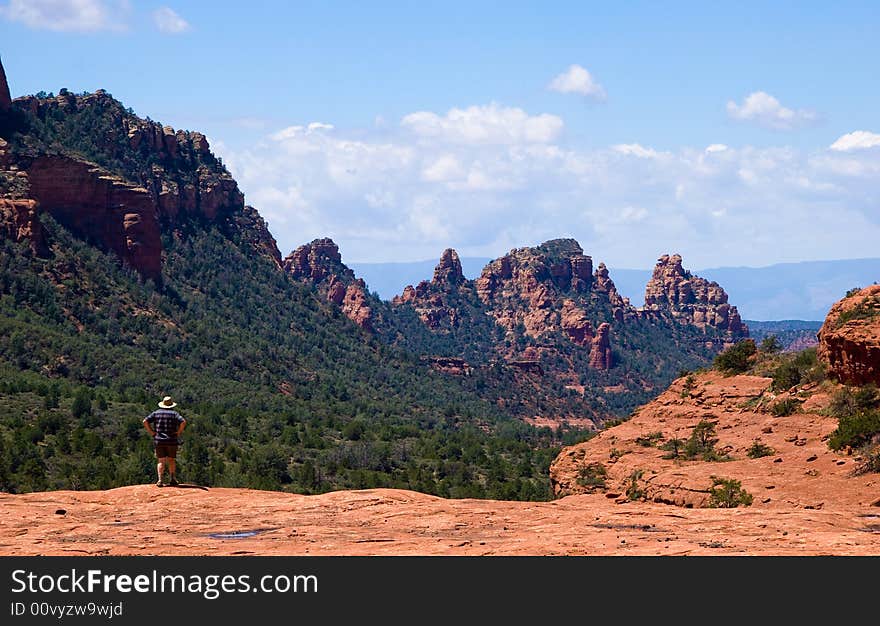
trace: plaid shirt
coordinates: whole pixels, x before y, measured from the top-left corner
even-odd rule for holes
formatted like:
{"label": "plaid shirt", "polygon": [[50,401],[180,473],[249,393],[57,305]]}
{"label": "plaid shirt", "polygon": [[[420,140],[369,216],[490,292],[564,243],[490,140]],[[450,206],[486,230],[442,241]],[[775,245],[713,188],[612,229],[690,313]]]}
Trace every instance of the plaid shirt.
{"label": "plaid shirt", "polygon": [[166,409],[160,409],[150,414],[144,421],[152,427],[155,433],[154,438],[155,443],[175,445],[180,444],[176,435],[179,425],[185,421],[183,417],[175,411]]}

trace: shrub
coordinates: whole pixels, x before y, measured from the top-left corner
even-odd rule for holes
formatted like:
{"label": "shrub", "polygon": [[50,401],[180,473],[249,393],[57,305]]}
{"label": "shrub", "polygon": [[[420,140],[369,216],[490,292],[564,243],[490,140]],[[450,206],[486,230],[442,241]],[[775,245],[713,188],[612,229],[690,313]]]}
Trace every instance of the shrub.
{"label": "shrub", "polygon": [[745,339],[738,342],[715,357],[714,363],[714,367],[718,370],[726,374],[733,374],[744,373],[749,369],[751,357],[756,354],[757,350],[754,340],[750,339]]}
{"label": "shrub", "polygon": [[818,361],[816,348],[809,348],[798,353],[794,357],[779,364],[771,373],[773,380],[773,389],[777,391],[787,390],[799,384],[809,382],[818,382],[825,379],[825,366]]}
{"label": "shrub", "polygon": [[714,447],[718,440],[715,434],[715,425],[711,422],[702,419],[694,428],[689,438],[685,444],[683,454],[684,458],[691,460],[699,458],[706,461],[712,461],[723,460],[723,458]]}
{"label": "shrub", "polygon": [[863,411],[853,414],[839,417],[838,426],[831,434],[828,446],[835,450],[839,450],[848,447],[857,448],[870,442],[873,437],[880,432],[880,411]]}
{"label": "shrub", "polygon": [[342,435],[347,439],[353,441],[358,441],[363,438],[367,430],[365,422],[359,419],[355,419],[345,425],[342,431]]}
{"label": "shrub", "polygon": [[774,403],[770,408],[771,414],[776,417],[781,417],[788,416],[794,413],[798,406],[798,402],[791,398],[786,398]]}
{"label": "shrub", "polygon": [[773,383],[773,389],[779,391],[787,390],[797,385],[801,382],[801,371],[793,361],[780,364],[772,373]]}
{"label": "shrub", "polygon": [[757,440],[755,440],[747,452],[747,457],[754,459],[761,458],[775,454],[775,450]]}
{"label": "shrub", "polygon": [[739,506],[750,506],[753,501],[753,496],[743,489],[740,481],[733,479],[727,479],[714,476],[712,478],[713,484],[709,491],[710,495],[708,506],[710,508],[735,508]]}
{"label": "shrub", "polygon": [[71,412],[74,418],[81,418],[92,414],[91,394],[87,388],[80,388],[77,392],[72,403]]}
{"label": "shrub", "polygon": [[657,432],[652,432],[645,435],[641,435],[634,440],[639,445],[643,447],[654,447],[659,441],[663,439],[663,434],[659,431],[655,431]]}
{"label": "shrub", "polygon": [[680,457],[685,445],[685,440],[678,438],[671,438],[658,448],[669,453],[662,456],[663,459],[676,459]]}
{"label": "shrub", "polygon": [[864,409],[872,409],[877,407],[880,402],[880,396],[878,393],[877,388],[873,385],[867,385],[860,388],[855,392],[854,397],[855,402],[858,407]]}
{"label": "shrub", "polygon": [[696,377],[692,374],[688,374],[685,379],[682,390],[681,395],[682,398],[687,398],[696,385]]}
{"label": "shrub", "polygon": [[577,480],[577,484],[585,488],[589,491],[593,491],[597,489],[604,489],[606,485],[605,481],[607,477],[607,470],[603,464],[594,462],[587,465],[581,468]]}
{"label": "shrub", "polygon": [[849,321],[856,319],[867,319],[872,318],[880,314],[880,300],[876,296],[865,298],[854,307],[841,313],[836,320],[836,327],[840,327]]}
{"label": "shrub", "polygon": [[859,388],[845,387],[836,392],[829,405],[828,412],[831,416],[840,418],[851,416],[857,413],[875,408],[880,404],[876,387],[869,385]]}
{"label": "shrub", "polygon": [[644,473],[644,470],[638,469],[633,471],[629,478],[629,483],[626,490],[626,498],[631,501],[643,500],[646,496],[645,490],[639,486],[639,481],[642,477]]}
{"label": "shrub", "polygon": [[767,335],[761,342],[758,348],[762,353],[769,354],[774,354],[780,352],[782,349],[782,345],[776,335]]}

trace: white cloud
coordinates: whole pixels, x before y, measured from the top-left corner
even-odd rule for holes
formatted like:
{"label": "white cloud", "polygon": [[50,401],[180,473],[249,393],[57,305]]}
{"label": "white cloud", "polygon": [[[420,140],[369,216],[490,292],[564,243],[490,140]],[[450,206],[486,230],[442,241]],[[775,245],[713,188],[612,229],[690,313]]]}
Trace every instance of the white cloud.
{"label": "white cloud", "polygon": [[830,147],[831,150],[843,152],[866,149],[880,146],[880,134],[859,130],[844,135],[837,139]]}
{"label": "white cloud", "polygon": [[727,106],[728,115],[734,120],[752,122],[764,127],[776,130],[790,130],[810,124],[817,120],[817,115],[812,111],[804,109],[794,110],[783,106],[778,99],[763,91],[750,93],[739,106],[735,101],[728,101]]}
{"label": "white cloud", "polygon": [[298,125],[289,126],[274,133],[270,137],[276,141],[283,141],[289,139],[293,139],[299,135],[309,135],[321,131],[334,129],[333,125],[320,122],[312,122],[304,126]]}
{"label": "white cloud", "polygon": [[621,154],[647,159],[656,158],[661,154],[651,148],[647,148],[636,143],[632,144],[620,144],[612,146],[613,150]]}
{"label": "white cloud", "polygon": [[711,144],[705,148],[705,153],[711,153],[722,152],[728,149],[728,146],[721,144]]}
{"label": "white cloud", "polygon": [[590,72],[585,68],[577,64],[573,64],[564,72],[556,76],[548,86],[549,90],[565,94],[579,94],[600,100],[605,99],[606,93],[602,85],[596,82]]}
{"label": "white cloud", "polygon": [[172,9],[166,6],[163,6],[152,12],[154,24],[160,32],[167,34],[182,34],[192,29],[189,23]]}
{"label": "white cloud", "polygon": [[456,157],[450,154],[446,154],[441,156],[422,170],[422,179],[428,182],[444,182],[462,178],[464,175],[464,170]]}
{"label": "white cloud", "polygon": [[127,0],[108,1],[104,0],[9,0],[8,4],[0,7],[0,16],[7,20],[21,23],[30,28],[66,32],[127,31],[127,20],[130,8]]}
{"label": "white cloud", "polygon": [[557,138],[563,127],[563,120],[555,115],[545,114],[531,116],[521,109],[502,107],[495,103],[485,106],[472,106],[465,109],[453,108],[443,116],[432,112],[422,111],[409,114],[402,119],[401,126],[426,139],[451,143],[480,144],[548,143]]}
{"label": "white cloud", "polygon": [[[516,115],[519,127],[502,131],[486,121],[494,116],[473,115],[465,123],[452,114],[421,114],[383,128],[327,129],[325,122],[293,124],[243,151],[216,146],[248,198],[265,216],[284,253],[318,236],[333,236],[348,261],[421,260],[451,245],[467,256],[497,256],[517,247],[561,236],[574,236],[595,260],[622,267],[651,267],[660,252],[680,250],[689,267],[711,267],[813,259],[875,256],[880,231],[880,150],[810,151],[786,147],[698,147],[661,151],[635,142],[594,149],[574,148],[553,141],[533,142],[522,126],[539,115]],[[462,111],[508,111],[495,104]]]}

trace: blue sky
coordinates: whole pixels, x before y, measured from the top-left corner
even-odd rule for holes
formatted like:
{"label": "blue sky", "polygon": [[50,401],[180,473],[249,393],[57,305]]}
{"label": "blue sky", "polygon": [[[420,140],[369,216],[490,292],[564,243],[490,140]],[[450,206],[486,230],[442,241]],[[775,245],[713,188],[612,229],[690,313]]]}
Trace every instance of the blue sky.
{"label": "blue sky", "polygon": [[14,96],[40,91],[106,89],[138,113],[177,127],[204,131],[240,183],[247,199],[266,216],[283,252],[317,236],[332,235],[350,261],[398,261],[434,258],[449,245],[471,256],[492,256],[554,236],[575,236],[590,254],[615,266],[650,267],[659,253],[679,251],[690,266],[759,265],[788,261],[875,256],[880,229],[880,91],[875,64],[880,55],[879,3],[730,3],[441,2],[149,2],[106,0],[0,0],[0,50]]}

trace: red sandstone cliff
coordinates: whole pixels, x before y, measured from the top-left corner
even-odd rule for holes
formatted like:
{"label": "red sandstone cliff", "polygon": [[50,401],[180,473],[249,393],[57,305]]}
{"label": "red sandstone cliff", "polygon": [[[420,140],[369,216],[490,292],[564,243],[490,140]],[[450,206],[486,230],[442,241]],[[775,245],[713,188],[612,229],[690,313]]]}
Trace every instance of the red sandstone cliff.
{"label": "red sandstone cliff", "polygon": [[880,285],[872,285],[849,295],[835,304],[831,309],[818,334],[819,343],[818,357],[827,364],[832,374],[844,383],[861,385],[871,383],[880,385]]}
{"label": "red sandstone cliff", "polygon": [[37,215],[37,203],[33,200],[28,199],[22,200],[0,199],[0,234],[17,242],[27,241],[35,254],[42,255],[47,252],[45,233]]}
{"label": "red sandstone cliff", "polygon": [[[103,134],[90,137],[95,144],[91,149],[103,159],[115,164],[116,174],[71,152],[65,154],[39,147],[32,137],[23,142],[0,137],[0,197],[5,198],[0,232],[16,240],[28,239],[36,253],[47,254],[48,247],[38,215],[48,213],[74,233],[115,254],[146,278],[160,282],[162,269],[161,233],[192,219],[218,223],[231,217],[245,226],[256,250],[280,267],[281,256],[265,222],[252,207],[246,207],[236,183],[211,152],[206,138],[201,133],[178,130],[134,116],[103,90],[83,96],[63,91],[58,96],[43,98],[29,96],[17,99],[10,105],[37,127],[67,116],[98,116],[104,125]],[[5,75],[0,83],[0,106],[5,92]]]}
{"label": "red sandstone cliff", "polygon": [[289,254],[282,262],[282,268],[293,279],[316,288],[322,293],[328,302],[340,307],[343,313],[364,330],[372,332],[374,328],[374,313],[370,304],[366,286],[363,280],[355,277],[354,272],[343,263],[338,247],[330,238],[322,238],[301,246]]}
{"label": "red sandstone cliff", "polygon": [[[779,395],[771,391],[772,379],[746,375],[727,377],[713,371],[687,379],[682,377],[656,399],[638,409],[630,420],[605,430],[587,442],[564,448],[550,466],[551,481],[556,494],[599,493],[616,502],[653,502],[684,507],[710,507],[713,477],[737,480],[754,499],[749,509],[786,511],[791,514],[806,509],[869,507],[877,498],[876,489],[871,487],[877,475],[855,475],[860,459],[829,449],[826,439],[837,426],[837,419],[823,415],[833,392],[809,383]],[[698,457],[689,461],[683,456],[684,444],[700,421],[712,423],[717,441],[714,446],[722,460],[708,461]],[[775,402],[791,397],[797,399],[798,410],[789,416],[775,417],[769,410]],[[768,455],[753,459],[748,454],[756,442],[770,449]],[[676,458],[671,442],[680,441]]]}
{"label": "red sandstone cliff", "polygon": [[[512,338],[521,330],[530,341],[544,341],[553,336],[560,335],[591,351],[590,366],[596,369],[608,369],[612,366],[610,325],[599,319],[591,320],[596,302],[610,310],[616,323],[624,323],[625,318],[636,316],[636,311],[617,292],[604,264],[600,264],[594,275],[591,257],[585,255],[576,241],[569,239],[547,241],[539,246],[516,249],[487,265],[475,281],[464,279],[458,254],[450,248],[444,252],[431,281],[423,281],[414,287],[409,286],[392,301],[395,306],[412,306],[426,327],[435,332],[447,332],[464,324],[475,315],[489,318]],[[508,359],[519,360],[524,356],[508,351],[502,355]],[[597,328],[604,323],[605,327],[600,336],[594,331],[594,321]]]}
{"label": "red sandstone cliff", "polygon": [[155,205],[147,190],[110,175],[91,163],[58,156],[46,156],[35,159],[26,170],[30,186],[30,194],[43,210],[47,212],[77,235],[96,242],[104,249],[111,251],[140,272],[143,276],[157,281],[161,279],[161,240]]}
{"label": "red sandstone cliff", "polygon": [[[589,294],[595,278],[592,274],[592,261],[574,240],[555,240],[534,248],[518,248],[487,265],[474,283],[478,296],[497,323],[512,332],[521,323],[526,335],[535,338],[560,328],[561,322],[556,305],[561,304],[563,299],[572,299]],[[611,291],[601,292],[607,295],[616,293],[611,282]]]}

